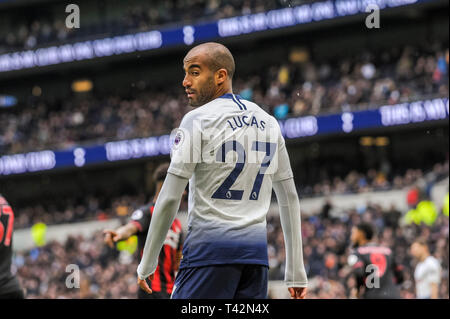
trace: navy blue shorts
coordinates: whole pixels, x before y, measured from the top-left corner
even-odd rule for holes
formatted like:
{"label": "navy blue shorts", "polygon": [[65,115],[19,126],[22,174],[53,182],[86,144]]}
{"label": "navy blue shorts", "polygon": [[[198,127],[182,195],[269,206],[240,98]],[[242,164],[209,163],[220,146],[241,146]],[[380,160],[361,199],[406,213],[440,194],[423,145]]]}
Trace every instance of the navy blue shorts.
{"label": "navy blue shorts", "polygon": [[176,277],[175,283],[171,298],[174,299],[266,299],[268,286],[268,268],[264,265],[229,264],[225,265],[217,265],[187,268],[181,269]]}

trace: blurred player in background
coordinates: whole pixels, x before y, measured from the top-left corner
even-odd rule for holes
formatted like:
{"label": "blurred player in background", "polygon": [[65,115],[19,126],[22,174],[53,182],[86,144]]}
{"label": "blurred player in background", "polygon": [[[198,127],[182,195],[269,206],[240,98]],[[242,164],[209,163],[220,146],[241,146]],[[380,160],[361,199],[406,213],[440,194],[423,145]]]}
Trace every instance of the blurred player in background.
{"label": "blurred player in background", "polygon": [[11,207],[3,196],[0,193],[0,299],[24,299],[24,293],[16,277],[11,273],[12,251],[12,245],[14,226],[14,213]]}
{"label": "blurred player in background", "polygon": [[[278,200],[286,248],[286,264],[285,281],[292,298],[301,299],[306,296],[307,278],[303,263],[300,212],[300,207],[286,146],[277,121],[257,105],[232,93],[232,80],[235,69],[234,58],[226,47],[217,43],[205,43],[191,49],[183,60],[185,75],[183,83],[190,105],[196,109],[185,115],[175,136],[170,167],[155,207],[155,211],[141,262],[138,268],[138,282],[142,289],[152,293],[145,281],[146,277],[155,278],[154,272],[157,266],[157,256],[176,213],[184,189],[188,182],[190,187],[188,232],[183,251],[183,255],[172,295],[173,299],[208,298],[234,299],[267,298],[268,278],[268,263],[266,217],[270,203],[273,186]],[[247,159],[258,156],[259,160],[253,161]]]}
{"label": "blurred player in background", "polygon": [[[160,252],[158,265],[155,272],[155,277],[152,282],[148,281],[148,284],[154,292],[153,294],[148,294],[139,288],[138,293],[138,299],[168,299],[172,291],[174,283],[176,271],[178,271],[182,247],[182,227],[179,220],[175,219],[165,240],[164,245]],[[127,239],[136,234],[138,239],[139,262],[141,259],[154,208],[155,203],[161,190],[163,182],[167,174],[168,164],[163,164],[158,166],[154,174],[154,180],[156,184],[156,191],[151,203],[141,207],[133,212],[129,222],[125,225],[115,230],[104,230],[104,241],[113,249],[116,242]]]}
{"label": "blurred player in background", "polygon": [[439,260],[430,254],[428,246],[426,241],[422,239],[418,239],[412,244],[410,249],[411,255],[419,261],[415,269],[414,275],[416,290],[416,297],[420,299],[437,299],[439,294],[439,285],[441,281],[441,266]]}
{"label": "blurred player in background", "polygon": [[391,249],[377,244],[371,241],[374,235],[374,229],[372,225],[368,223],[362,222],[352,228],[351,235],[351,239],[354,249],[347,260],[352,269],[352,274],[355,278],[357,282],[357,293],[356,297],[367,299],[400,299],[400,291],[398,285],[403,282],[402,266],[396,265],[394,257]]}

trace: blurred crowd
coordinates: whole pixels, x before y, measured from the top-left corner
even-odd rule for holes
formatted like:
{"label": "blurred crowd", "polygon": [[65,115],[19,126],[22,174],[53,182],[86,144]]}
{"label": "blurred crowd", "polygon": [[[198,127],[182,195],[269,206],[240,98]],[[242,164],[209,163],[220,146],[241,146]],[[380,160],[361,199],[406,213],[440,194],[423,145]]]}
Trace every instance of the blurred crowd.
{"label": "blurred crowd", "polygon": [[[409,247],[414,240],[419,237],[427,238],[431,252],[441,263],[443,277],[441,282],[439,293],[440,298],[449,298],[448,281],[449,257],[449,229],[448,216],[440,215],[433,226],[417,225],[405,225],[401,223],[401,213],[394,208],[390,211],[383,211],[378,205],[368,205],[364,211],[348,210],[339,218],[332,217],[324,218],[317,216],[302,216],[302,230],[305,265],[309,280],[308,298],[349,298],[351,290],[355,287],[355,280],[351,277],[347,259],[352,246],[349,242],[351,227],[362,221],[374,223],[377,229],[375,241],[393,248],[396,262],[404,266],[404,281],[401,286],[401,298],[415,298],[413,271],[416,263],[409,254]],[[137,294],[136,275],[137,257],[125,251],[119,251],[110,248],[104,244],[101,232],[90,238],[85,238],[81,236],[69,237],[65,243],[53,241],[44,246],[15,254],[13,261],[13,271],[18,274],[20,280],[27,293],[27,298],[136,298]],[[270,269],[269,274],[270,280],[283,280],[285,259],[284,242],[279,217],[268,217],[268,249]],[[78,265],[80,272],[80,289],[67,288],[66,284],[69,273],[65,267],[70,264]]]}
{"label": "blurred crowd", "polygon": [[437,181],[449,176],[449,162],[448,160],[443,163],[436,163],[431,171],[425,172],[421,169],[407,169],[404,175],[398,174],[393,174],[391,170],[387,167],[382,167],[378,170],[374,169],[370,169],[365,173],[360,173],[354,170],[348,173],[344,178],[338,177],[327,179],[313,185],[300,185],[298,192],[302,197],[307,197],[324,196],[340,194],[349,194],[362,193],[376,191],[396,190],[411,186],[415,184],[424,185]]}
{"label": "blurred crowd", "polygon": [[[442,269],[442,278],[439,290],[439,298],[449,298],[448,276],[449,268],[449,227],[448,212],[444,213],[443,203],[436,203],[436,213],[430,224],[425,218],[420,221],[407,219],[408,215],[421,202],[430,200],[433,187],[444,178],[448,178],[448,161],[443,164],[436,164],[430,172],[420,172],[411,170],[401,179],[412,183],[404,199],[411,210],[407,212],[399,210],[393,204],[390,209],[383,208],[378,204],[370,203],[350,209],[335,207],[332,199],[323,198],[323,208],[319,211],[302,211],[302,231],[305,267],[310,281],[309,286],[308,298],[352,298],[356,282],[349,271],[348,256],[351,251],[350,234],[353,225],[357,225],[362,221],[371,223],[377,229],[374,241],[392,248],[396,262],[404,267],[404,281],[401,285],[401,298],[415,298],[415,286],[413,274],[417,261],[409,255],[409,247],[416,238],[426,238],[433,256],[440,261]],[[104,244],[102,233],[97,231],[92,237],[70,236],[65,243],[52,241],[43,246],[16,253],[13,259],[13,272],[18,274],[22,285],[26,289],[28,298],[136,298],[138,288],[136,284],[135,273],[137,265],[137,256],[125,250],[119,251]],[[100,220],[117,217],[124,223],[135,209],[148,200],[144,194],[136,196],[123,196],[111,201],[106,198],[87,197],[86,204],[66,201],[67,206],[65,210],[45,210],[42,206],[16,210],[15,228],[20,228],[39,222],[51,223],[72,222],[95,219]],[[285,265],[284,239],[278,214],[269,214],[267,220],[269,268],[269,280],[279,281],[284,279]],[[65,268],[70,264],[77,265],[81,273],[80,289],[67,288],[67,278],[72,269]],[[183,200],[180,210],[185,211],[188,204]],[[278,298],[271,291],[271,298]]]}
{"label": "blurred crowd", "polygon": [[23,208],[15,209],[15,229],[30,227],[37,223],[43,223],[47,225],[57,224],[72,223],[97,220],[105,220],[113,218],[126,216],[130,214],[141,205],[146,202],[146,198],[144,194],[139,194],[134,196],[125,195],[109,200],[93,196],[88,196],[80,201],[73,199],[66,199],[64,203],[40,203],[34,206],[28,206]]}
{"label": "blurred crowd", "polygon": [[[111,249],[103,243],[103,236],[100,232],[91,238],[85,238],[81,236],[69,237],[65,243],[53,241],[42,247],[16,254],[13,261],[13,267],[27,293],[27,298],[112,298],[116,299],[123,298],[136,298],[138,288],[136,280],[137,259],[125,252],[121,255],[117,250]],[[66,281],[69,274],[66,270],[66,265],[78,265],[80,272],[79,288],[67,288]],[[73,284],[78,284],[74,279]]]}
{"label": "blurred crowd", "polygon": [[[392,248],[397,263],[404,266],[404,281],[401,285],[401,298],[415,298],[414,278],[413,274],[417,261],[413,259],[409,253],[410,246],[416,238],[426,238],[429,244],[431,253],[440,261],[442,269],[442,278],[439,293],[440,298],[449,298],[448,276],[449,266],[449,224],[448,217],[441,214],[432,226],[420,225],[413,224],[409,225],[402,223],[402,213],[394,208],[390,210],[383,210],[379,205],[369,205],[363,210],[349,210],[339,218],[314,216],[302,217],[302,230],[305,266],[310,281],[308,298],[350,298],[352,289],[356,288],[356,282],[351,275],[351,269],[348,265],[348,257],[351,250],[350,235],[352,226],[362,221],[376,225],[377,233],[373,241]],[[284,242],[279,217],[271,217],[268,222],[269,256],[270,269],[268,277],[272,280],[284,280],[285,259]]]}
{"label": "blurred crowd", "polygon": [[[309,59],[305,62],[292,61],[285,64],[268,66],[259,70],[250,76],[237,77],[234,82],[234,91],[245,99],[253,101],[280,120],[293,116],[315,115],[324,113],[348,111],[369,108],[385,104],[389,105],[431,97],[448,97],[448,72],[449,54],[448,45],[444,47],[436,45],[427,50],[412,47],[394,48],[375,54],[363,53],[337,60],[313,63]],[[157,90],[148,88],[153,85],[140,80],[125,97],[114,92],[81,96],[76,94],[61,100],[32,96],[20,107],[9,109],[0,109],[0,154],[12,154],[45,149],[63,149],[89,143],[145,137],[169,132],[178,126],[184,114],[189,111],[185,94],[182,88]]]}
{"label": "blurred crowd", "polygon": [[65,22],[67,15],[65,8],[59,5],[38,10],[31,8],[24,8],[28,14],[14,15],[7,11],[0,12],[0,16],[8,23],[0,33],[0,50],[0,54],[17,50],[26,50],[50,44],[58,45],[62,42],[81,40],[98,36],[113,36],[133,32],[147,31],[171,24],[191,24],[198,21],[209,20],[215,20],[240,15],[244,15],[297,5],[315,0],[279,0],[275,1],[251,0],[159,0],[150,2],[138,1],[127,2],[111,1],[99,1],[98,6],[89,6],[89,15],[84,15],[86,2],[78,2],[81,15],[80,28],[67,28]]}
{"label": "blurred crowd", "polygon": [[[259,76],[249,77],[241,81],[237,81],[236,88],[246,97],[250,97],[258,104],[266,107],[269,112],[279,119],[291,116],[313,115],[371,108],[384,104],[389,105],[417,100],[426,96],[448,96],[448,72],[449,56],[448,45],[434,44],[426,48],[422,48],[409,46],[392,48],[380,51],[367,51],[350,54],[327,61],[314,61],[309,58],[309,51],[299,52],[292,51],[289,63],[267,67]],[[295,58],[295,53],[300,55],[307,54],[302,58]]]}
{"label": "blurred crowd", "polygon": [[[66,199],[60,203],[53,201],[51,203],[41,202],[35,205],[15,208],[15,229],[30,227],[37,223],[43,223],[47,225],[79,222],[97,220],[103,220],[127,216],[148,200],[146,196],[141,193],[136,195],[124,195],[111,200],[105,197],[87,196],[81,196],[78,201],[74,198]],[[437,163],[431,171],[425,173],[419,169],[409,169],[404,176],[395,176],[390,180],[381,172],[370,170],[367,175],[351,171],[344,180],[337,178],[310,186],[306,185],[299,185],[298,192],[301,198],[306,198],[314,196],[325,196],[343,194],[352,194],[383,190],[403,189],[405,187],[419,187],[426,196],[433,184],[449,176],[449,161],[442,163]],[[180,210],[187,210],[187,198],[183,199]]]}
{"label": "blurred crowd", "polygon": [[40,100],[25,108],[1,117],[0,122],[6,126],[0,129],[0,153],[15,153],[52,148],[62,149],[85,143],[91,143],[150,136],[170,132],[171,128],[176,127],[181,121],[182,116],[187,112],[187,107],[180,95],[174,96],[165,93],[143,92],[137,96],[129,99],[113,95],[102,98],[89,97],[80,99],[69,99],[51,102]]}

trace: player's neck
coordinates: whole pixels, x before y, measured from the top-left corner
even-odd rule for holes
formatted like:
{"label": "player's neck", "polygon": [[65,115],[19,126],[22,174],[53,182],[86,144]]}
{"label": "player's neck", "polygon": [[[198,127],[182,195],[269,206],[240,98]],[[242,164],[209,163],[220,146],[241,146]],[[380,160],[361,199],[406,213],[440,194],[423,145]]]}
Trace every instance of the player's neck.
{"label": "player's neck", "polygon": [[361,240],[360,239],[359,246],[363,246],[368,244],[370,242],[367,240]]}
{"label": "player's neck", "polygon": [[221,88],[219,88],[219,89],[214,96],[213,99],[214,100],[226,94],[233,94],[232,88],[231,86],[227,87],[229,86]]}
{"label": "player's neck", "polygon": [[426,253],[422,255],[420,259],[420,262],[422,262],[427,259],[430,255],[429,253]]}

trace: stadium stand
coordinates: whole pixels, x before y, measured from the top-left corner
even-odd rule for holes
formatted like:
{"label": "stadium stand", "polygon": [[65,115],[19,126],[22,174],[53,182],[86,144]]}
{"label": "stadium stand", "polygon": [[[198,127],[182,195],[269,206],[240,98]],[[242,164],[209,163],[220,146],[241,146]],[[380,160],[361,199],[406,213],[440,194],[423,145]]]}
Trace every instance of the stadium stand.
{"label": "stadium stand", "polygon": [[[372,108],[379,106],[415,101],[425,97],[448,97],[448,83],[449,55],[448,46],[436,45],[430,50],[422,50],[409,46],[380,52],[376,55],[366,52],[357,56],[338,61],[325,61],[314,63],[290,63],[269,66],[247,78],[237,78],[234,89],[244,97],[255,102],[279,119],[294,116],[314,115]],[[113,93],[82,97],[73,95],[61,100],[49,99],[44,96],[29,99],[18,109],[0,109],[0,152],[4,155],[51,148],[60,149],[91,143],[135,138],[168,133],[179,125],[182,117],[188,110],[185,95],[180,85],[179,89],[165,90],[149,90],[150,83],[140,83],[143,89],[131,90],[124,97]]]}
{"label": "stadium stand", "polygon": [[[305,259],[308,275],[311,281],[308,297],[312,299],[319,298],[348,298],[355,283],[350,277],[347,262],[349,250],[349,234],[352,226],[362,220],[374,222],[377,226],[378,236],[377,241],[395,249],[398,263],[405,267],[404,272],[406,278],[401,288],[402,298],[414,298],[414,281],[411,275],[414,263],[407,252],[410,245],[418,236],[427,236],[432,244],[431,252],[442,262],[444,279],[439,292],[441,298],[448,298],[448,269],[449,252],[448,241],[448,217],[441,214],[431,228],[425,225],[404,225],[399,220],[392,222],[390,216],[396,212],[383,211],[375,205],[369,206],[363,211],[349,210],[344,219],[326,219],[313,216],[302,218],[302,229]],[[27,289],[28,298],[135,298],[137,286],[133,284],[135,280],[134,270],[137,266],[135,259],[130,257],[129,253],[113,250],[103,244],[102,234],[98,232],[93,237],[73,236],[63,242],[53,241],[42,247],[30,249],[17,253],[14,259],[14,265],[22,284]],[[269,278],[275,282],[284,279],[284,244],[279,219],[275,217],[268,217],[268,246],[270,269]],[[79,290],[68,289],[62,284],[66,279],[65,264],[79,264],[84,279]],[[274,288],[268,295],[273,298],[286,297]]]}
{"label": "stadium stand", "polygon": [[[95,220],[104,220],[120,216],[125,216],[144,204],[146,196],[142,193],[135,195],[127,195],[117,198],[100,198],[92,195],[79,201],[75,198],[63,201],[65,206],[57,205],[55,200],[48,203],[42,202],[35,206],[18,207],[20,212],[16,214],[15,227],[19,229],[29,227],[40,222],[50,225]],[[318,197],[340,194],[353,194],[400,189],[417,185],[422,185],[424,196],[430,196],[425,193],[437,182],[449,177],[448,162],[436,164],[433,170],[425,173],[419,169],[415,170],[409,169],[404,176],[395,176],[389,180],[383,173],[372,170],[367,174],[360,174],[354,171],[350,173],[343,179],[338,177],[313,185],[298,185],[298,191],[301,198]],[[182,208],[187,206],[187,202],[183,202]]]}
{"label": "stadium stand", "polygon": [[[48,3],[40,4],[38,12],[34,6],[22,7],[12,12],[0,12],[2,24],[0,40],[0,53],[24,49],[30,49],[54,43],[68,42],[95,36],[112,36],[124,34],[131,32],[151,30],[163,26],[180,23],[189,24],[193,21],[214,20],[235,16],[261,12],[285,7],[314,2],[314,0],[275,1],[251,0],[181,0],[163,1],[159,0],[148,3],[137,1],[132,1],[125,3],[117,1],[102,2],[102,5],[91,4],[87,1],[78,1],[77,5],[82,8],[84,12],[90,11],[83,20],[83,28],[75,29],[64,29],[65,13],[66,4],[54,3]],[[41,19],[45,11],[45,19]]]}

